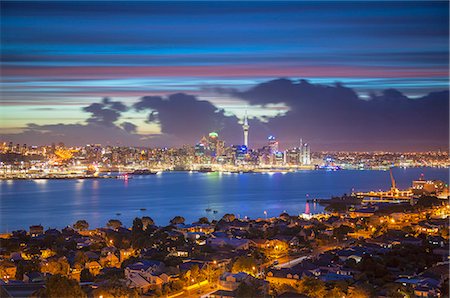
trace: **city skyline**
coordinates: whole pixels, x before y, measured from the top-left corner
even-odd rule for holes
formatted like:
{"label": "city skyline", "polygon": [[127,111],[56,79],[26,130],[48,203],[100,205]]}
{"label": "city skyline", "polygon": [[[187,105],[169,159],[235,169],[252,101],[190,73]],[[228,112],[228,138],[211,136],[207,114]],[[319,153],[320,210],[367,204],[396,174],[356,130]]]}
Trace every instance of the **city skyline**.
{"label": "city skyline", "polygon": [[252,148],[261,148],[269,135],[275,135],[284,149],[292,147],[303,137],[317,150],[339,150],[372,151],[376,150],[413,151],[448,149],[448,2],[342,2],[261,2],[219,2],[212,6],[204,2],[187,3],[133,2],[125,6],[119,2],[50,2],[43,5],[31,2],[1,2],[2,55],[1,59],[2,77],[1,87],[2,105],[1,129],[2,141],[32,144],[43,144],[61,141],[69,145],[93,143],[158,147],[197,143],[200,136],[216,130],[229,144],[242,144],[244,112],[248,110],[249,142]]}

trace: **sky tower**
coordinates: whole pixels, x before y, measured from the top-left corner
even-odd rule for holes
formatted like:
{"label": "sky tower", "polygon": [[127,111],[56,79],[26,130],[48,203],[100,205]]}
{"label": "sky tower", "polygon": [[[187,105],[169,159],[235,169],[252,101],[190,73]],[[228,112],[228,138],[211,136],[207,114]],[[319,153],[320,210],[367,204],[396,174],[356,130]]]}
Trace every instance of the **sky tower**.
{"label": "sky tower", "polygon": [[247,115],[247,111],[245,111],[245,113],[244,122],[242,128],[243,126],[244,138],[244,144],[248,149],[248,132],[249,128]]}

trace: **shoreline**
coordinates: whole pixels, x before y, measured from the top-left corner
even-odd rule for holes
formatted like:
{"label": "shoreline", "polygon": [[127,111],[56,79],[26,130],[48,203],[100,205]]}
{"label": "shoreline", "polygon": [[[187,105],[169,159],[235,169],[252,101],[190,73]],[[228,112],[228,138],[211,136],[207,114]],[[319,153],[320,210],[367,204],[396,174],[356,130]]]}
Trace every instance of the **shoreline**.
{"label": "shoreline", "polygon": [[[158,170],[156,174],[165,173],[165,172],[186,173],[216,174],[276,174],[278,173],[283,174],[307,171],[325,171],[329,172],[344,171],[386,171],[389,169],[379,168],[362,169],[354,168],[342,168],[338,170],[329,170],[313,168],[314,169],[292,169],[288,168],[284,169],[281,168],[272,170],[256,169],[249,171],[240,171],[236,170],[228,171],[212,171],[204,172],[200,170]],[[134,175],[127,172],[122,173],[116,172],[104,172],[107,173],[116,173],[109,175],[107,174],[95,176],[91,175],[64,176],[58,177],[49,176],[31,177],[0,177],[0,181],[17,180],[69,180],[92,179],[117,179],[121,180],[128,179],[133,179],[133,176],[154,176],[152,175]],[[450,169],[450,167],[424,166],[412,166],[410,167],[394,167],[392,168],[407,169],[421,168],[440,169]]]}

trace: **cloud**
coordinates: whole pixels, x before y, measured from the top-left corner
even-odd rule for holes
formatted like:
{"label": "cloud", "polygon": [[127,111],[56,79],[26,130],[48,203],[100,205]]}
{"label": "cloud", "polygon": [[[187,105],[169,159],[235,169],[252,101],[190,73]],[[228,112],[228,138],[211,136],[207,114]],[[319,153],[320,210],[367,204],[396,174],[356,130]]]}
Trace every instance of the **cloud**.
{"label": "cloud", "polygon": [[137,126],[134,124],[130,122],[123,122],[122,124],[121,122],[121,127],[126,131],[130,133],[135,133],[137,129]]}
{"label": "cloud", "polygon": [[150,110],[147,119],[148,123],[158,123],[161,127],[161,132],[165,135],[177,138],[179,142],[192,144],[198,141],[202,135],[206,134],[212,131],[218,132],[222,138],[226,139],[229,142],[240,143],[240,133],[242,129],[238,122],[238,117],[225,115],[224,111],[218,108],[208,101],[200,100],[194,96],[182,93],[177,93],[166,97],[154,96],[150,96],[142,97],[139,102],[135,103],[134,107],[137,111]]}
{"label": "cloud", "polygon": [[383,149],[396,150],[418,150],[435,149],[439,147],[446,148],[448,144],[448,129],[449,91],[431,93],[420,98],[411,99],[394,89],[387,89],[378,94],[371,94],[370,100],[363,100],[353,89],[346,87],[339,83],[331,86],[326,85],[312,84],[305,80],[276,79],[257,85],[245,91],[229,90],[218,89],[218,91],[245,100],[252,105],[265,105],[273,103],[283,103],[289,107],[289,111],[283,115],[268,119],[267,127],[279,138],[281,143],[291,146],[296,145],[300,136],[312,142],[317,148],[331,150],[379,150]]}
{"label": "cloud", "polygon": [[23,143],[40,145],[49,144],[56,142],[62,142],[68,145],[79,145],[97,143],[105,145],[148,145],[151,143],[143,136],[130,133],[125,130],[115,126],[106,126],[93,123],[85,124],[62,124],[40,125],[31,123],[27,125],[24,131],[20,133],[3,135],[6,139],[15,143]]}
{"label": "cloud", "polygon": [[[300,138],[312,144],[313,150],[367,150],[418,151],[448,147],[449,100],[449,90],[430,93],[419,98],[411,98],[392,88],[370,94],[368,99],[363,99],[354,90],[339,83],[328,85],[313,84],[305,80],[277,79],[258,84],[247,90],[223,89],[216,89],[216,92],[227,94],[249,104],[250,144],[251,148],[259,148],[266,144],[267,135],[275,135],[280,142],[281,149],[297,146]],[[64,124],[44,125],[28,124],[23,133],[3,135],[6,140],[22,143],[36,143],[41,144],[61,141],[75,145],[91,143],[170,147],[185,144],[195,144],[204,135],[215,130],[229,145],[242,143],[243,134],[241,124],[236,116],[227,114],[209,101],[199,99],[195,96],[181,93],[164,96],[144,96],[131,107],[137,111],[147,112],[147,122],[160,125],[161,134],[144,135],[138,134],[136,124],[125,121],[118,124],[122,113],[130,108],[120,102],[105,98],[99,103],[93,103],[82,109],[91,114],[84,124]],[[265,106],[269,108],[274,104],[287,106],[287,112],[273,117],[265,117],[263,122],[253,116],[251,106]]]}
{"label": "cloud", "polygon": [[88,123],[92,123],[107,126],[115,126],[114,122],[118,120],[122,112],[128,111],[128,107],[122,103],[118,101],[113,101],[105,96],[101,103],[93,103],[88,106],[83,108],[84,111],[91,113],[91,117],[86,120]]}

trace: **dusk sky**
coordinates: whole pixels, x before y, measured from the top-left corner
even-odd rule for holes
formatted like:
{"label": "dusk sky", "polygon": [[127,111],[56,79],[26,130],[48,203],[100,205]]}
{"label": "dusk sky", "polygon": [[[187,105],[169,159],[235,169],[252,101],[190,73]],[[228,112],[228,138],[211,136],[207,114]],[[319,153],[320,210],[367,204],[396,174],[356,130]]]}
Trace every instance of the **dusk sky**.
{"label": "dusk sky", "polygon": [[32,144],[59,142],[76,145],[91,143],[156,146],[170,146],[195,143],[203,135],[214,130],[230,144],[242,143],[242,129],[239,123],[247,109],[250,119],[250,146],[261,147],[268,135],[276,135],[283,148],[296,145],[301,137],[311,143],[313,150],[399,150],[416,151],[434,149],[448,149],[449,5],[447,1],[409,2],[192,2],[13,2],[1,1],[1,140]]}

